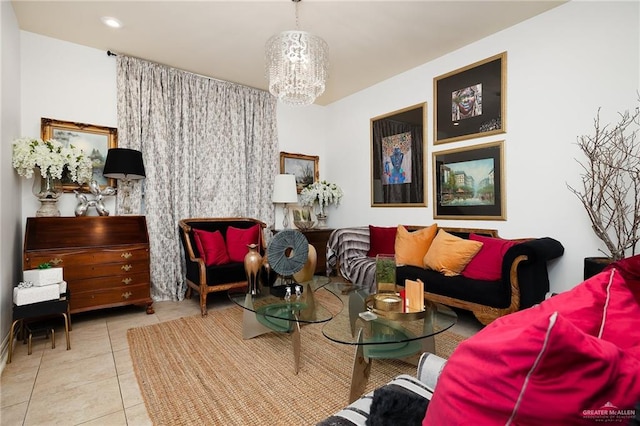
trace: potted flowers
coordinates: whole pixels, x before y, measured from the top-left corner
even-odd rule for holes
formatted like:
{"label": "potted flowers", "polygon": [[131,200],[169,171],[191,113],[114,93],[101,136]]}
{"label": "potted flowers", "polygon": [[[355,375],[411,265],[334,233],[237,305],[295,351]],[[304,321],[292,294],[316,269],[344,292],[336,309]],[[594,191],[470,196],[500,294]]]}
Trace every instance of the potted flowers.
{"label": "potted flowers", "polygon": [[60,213],[56,206],[57,200],[62,193],[62,177],[67,177],[72,181],[82,184],[91,180],[93,168],[91,159],[84,155],[83,151],[71,145],[67,146],[56,140],[50,140],[44,141],[40,139],[28,138],[19,138],[13,142],[13,149],[12,162],[14,167],[19,175],[30,179],[38,169],[34,179],[33,194],[40,200],[42,205],[35,216],[59,216]]}
{"label": "potted flowers", "polygon": [[312,206],[316,204],[320,207],[317,215],[319,227],[326,227],[326,218],[325,207],[332,204],[339,204],[343,194],[342,190],[336,184],[325,181],[319,181],[308,185],[300,192],[300,204],[304,206]]}

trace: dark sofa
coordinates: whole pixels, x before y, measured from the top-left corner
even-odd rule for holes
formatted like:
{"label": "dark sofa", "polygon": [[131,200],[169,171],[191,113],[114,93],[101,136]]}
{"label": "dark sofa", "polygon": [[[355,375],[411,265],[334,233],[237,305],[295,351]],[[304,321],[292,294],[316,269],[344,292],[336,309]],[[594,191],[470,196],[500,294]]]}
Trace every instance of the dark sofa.
{"label": "dark sofa", "polygon": [[[227,229],[231,226],[242,229],[246,229],[259,224],[261,231],[266,228],[266,224],[258,219],[235,217],[233,218],[192,218],[179,220],[179,232],[184,254],[186,270],[186,279],[188,287],[186,297],[190,299],[193,289],[200,294],[201,316],[207,315],[206,299],[209,292],[225,291],[234,288],[241,288],[247,286],[247,279],[243,262],[233,262],[221,265],[206,266],[203,257],[199,252],[192,229],[198,229],[211,232],[220,231],[226,240]],[[265,244],[260,231],[260,252],[263,256],[265,252]]]}
{"label": "dark sofa", "polygon": [[[562,255],[564,251],[562,244],[554,239],[545,237],[518,239],[519,243],[510,248],[505,254],[502,265],[502,278],[497,281],[482,281],[470,279],[461,275],[449,277],[438,272],[414,266],[399,266],[396,271],[396,283],[403,286],[406,279],[414,280],[421,279],[425,284],[425,298],[435,302],[472,311],[478,320],[485,325],[499,317],[534,305],[544,300],[549,288],[547,262]],[[371,292],[375,292],[375,258],[367,257],[369,246],[369,227],[342,228],[333,232],[328,243],[328,266],[337,269],[338,273],[348,280],[367,287]],[[471,233],[492,237],[498,237],[497,230],[462,228],[439,228],[459,237],[467,239]],[[406,229],[416,230],[422,227],[412,226]]]}

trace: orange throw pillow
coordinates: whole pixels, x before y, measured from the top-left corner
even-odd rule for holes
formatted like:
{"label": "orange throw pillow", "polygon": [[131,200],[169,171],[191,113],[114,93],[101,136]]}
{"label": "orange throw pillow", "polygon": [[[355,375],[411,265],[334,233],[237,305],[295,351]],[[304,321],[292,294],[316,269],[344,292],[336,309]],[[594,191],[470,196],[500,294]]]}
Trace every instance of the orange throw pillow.
{"label": "orange throw pillow", "polygon": [[413,232],[409,232],[404,226],[398,225],[395,243],[395,257],[397,265],[409,265],[424,268],[423,259],[436,235],[437,229],[437,223],[427,227]]}
{"label": "orange throw pillow", "polygon": [[443,230],[439,230],[424,258],[424,267],[443,273],[446,276],[453,276],[460,275],[461,272],[482,247],[483,243],[475,241],[464,239],[451,234]]}

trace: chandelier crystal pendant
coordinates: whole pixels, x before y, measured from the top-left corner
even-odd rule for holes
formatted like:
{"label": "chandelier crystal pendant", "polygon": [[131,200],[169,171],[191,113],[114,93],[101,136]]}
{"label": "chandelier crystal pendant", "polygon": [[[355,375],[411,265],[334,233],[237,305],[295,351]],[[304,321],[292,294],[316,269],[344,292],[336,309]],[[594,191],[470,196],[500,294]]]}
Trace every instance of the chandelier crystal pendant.
{"label": "chandelier crystal pendant", "polygon": [[269,83],[269,91],[281,101],[286,104],[296,106],[310,105],[324,92],[328,71],[328,45],[322,38],[304,31],[298,31],[298,4],[300,0],[292,0],[296,5],[296,30],[285,31],[270,38],[266,45],[267,76]]}

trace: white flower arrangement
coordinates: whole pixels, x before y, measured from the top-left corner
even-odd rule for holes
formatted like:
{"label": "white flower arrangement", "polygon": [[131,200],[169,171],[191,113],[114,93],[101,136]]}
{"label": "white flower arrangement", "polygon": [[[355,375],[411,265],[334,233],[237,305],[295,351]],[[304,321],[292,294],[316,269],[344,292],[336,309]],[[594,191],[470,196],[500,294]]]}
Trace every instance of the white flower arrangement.
{"label": "white flower arrangement", "polygon": [[40,139],[28,138],[18,138],[13,143],[12,163],[19,175],[28,178],[33,176],[35,167],[39,167],[41,176],[49,175],[55,178],[62,179],[63,173],[67,172],[70,179],[81,184],[91,181],[93,170],[92,160],[84,155],[83,151],[71,145],[67,147],[60,142],[53,139],[44,141]]}
{"label": "white flower arrangement", "polygon": [[321,181],[310,184],[303,188],[300,194],[300,204],[304,206],[312,206],[317,203],[319,206],[319,214],[324,216],[324,207],[333,204],[339,204],[340,201],[343,195],[343,191],[336,184],[325,181]]}

